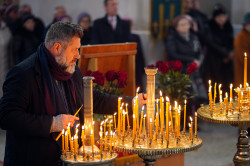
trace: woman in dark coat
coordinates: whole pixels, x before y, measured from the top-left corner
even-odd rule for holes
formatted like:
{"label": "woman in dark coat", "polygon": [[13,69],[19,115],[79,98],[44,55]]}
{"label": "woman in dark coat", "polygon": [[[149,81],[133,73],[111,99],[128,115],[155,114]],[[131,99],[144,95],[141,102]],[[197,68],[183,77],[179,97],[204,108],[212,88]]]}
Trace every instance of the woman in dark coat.
{"label": "woman in dark coat", "polygon": [[218,84],[222,83],[223,85],[222,87],[224,92],[230,88],[228,88],[231,82],[232,84],[233,82],[233,47],[233,30],[232,26],[227,17],[225,10],[222,8],[218,8],[213,11],[213,17],[209,22],[209,31],[207,37],[207,47],[208,45],[207,55],[205,61],[205,78],[206,82],[210,79]]}
{"label": "woman in dark coat", "polygon": [[82,38],[81,39],[81,45],[86,45],[90,44],[91,40],[91,34],[92,30],[91,23],[91,18],[89,14],[84,12],[82,13],[78,16],[78,24],[83,28],[84,32],[84,34]]}
{"label": "woman in dark coat", "polygon": [[41,41],[42,39],[37,35],[36,34],[34,30],[35,28],[35,23],[34,18],[32,15],[26,14],[27,15],[23,15],[21,19],[22,21],[22,26],[20,32],[16,37],[14,41],[14,50],[13,52],[15,60],[15,64],[17,64],[24,60],[25,59],[30,55],[35,52],[37,48],[42,41]]}

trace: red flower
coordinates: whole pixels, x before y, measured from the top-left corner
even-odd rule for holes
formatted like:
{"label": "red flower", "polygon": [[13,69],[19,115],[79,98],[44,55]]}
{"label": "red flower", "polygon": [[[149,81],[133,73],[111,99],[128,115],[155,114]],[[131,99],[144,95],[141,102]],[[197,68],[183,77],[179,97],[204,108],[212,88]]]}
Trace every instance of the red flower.
{"label": "red flower", "polygon": [[162,62],[161,64],[160,62],[158,68],[160,72],[164,74],[167,73],[169,73],[167,72],[171,69],[170,68],[167,62]]}
{"label": "red flower", "polygon": [[147,68],[153,68],[157,67],[153,64],[149,65],[148,64]]}
{"label": "red flower", "polygon": [[117,74],[118,78],[117,87],[120,88],[124,88],[126,84],[126,82],[128,75],[126,71],[119,71]]}
{"label": "red flower", "polygon": [[175,60],[175,64],[173,70],[176,72],[181,71],[182,67],[182,65],[181,61],[177,60],[176,62]]}
{"label": "red flower", "polygon": [[93,76],[95,79],[92,81],[98,84],[96,85],[102,85],[100,86],[104,85],[104,77],[102,73],[98,71],[96,71],[90,74],[92,75],[89,76]]}
{"label": "red flower", "polygon": [[113,70],[108,70],[110,71],[106,72],[105,76],[108,82],[109,81],[115,81],[113,80],[117,79],[117,75],[115,71]]}
{"label": "red flower", "polygon": [[192,74],[197,70],[197,65],[194,61],[193,63],[189,64],[187,68],[187,74],[191,75]]}
{"label": "red flower", "polygon": [[128,75],[126,71],[120,71],[117,73],[118,79],[118,81],[121,77],[125,77],[127,80]]}
{"label": "red flower", "polygon": [[89,76],[93,73],[92,72],[91,70],[87,70],[84,74],[84,76]]}
{"label": "red flower", "polygon": [[159,66],[163,64],[165,62],[161,61],[158,61],[157,60],[156,65],[159,69]]}

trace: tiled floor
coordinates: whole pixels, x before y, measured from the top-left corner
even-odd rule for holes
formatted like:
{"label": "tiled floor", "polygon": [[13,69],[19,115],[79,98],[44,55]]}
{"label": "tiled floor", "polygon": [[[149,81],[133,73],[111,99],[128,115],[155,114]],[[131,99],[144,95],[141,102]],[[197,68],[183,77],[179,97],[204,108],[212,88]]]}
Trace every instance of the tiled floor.
{"label": "tiled floor", "polygon": [[[209,123],[199,120],[200,132],[198,132],[198,136],[203,139],[203,146],[196,152],[189,152],[185,154],[185,166],[233,166],[232,161],[233,157],[236,152],[236,146],[238,135],[238,129],[229,125]],[[0,130],[0,161],[1,161],[3,161],[4,156],[5,138],[5,131]],[[1,162],[0,163],[0,166],[2,165]]]}

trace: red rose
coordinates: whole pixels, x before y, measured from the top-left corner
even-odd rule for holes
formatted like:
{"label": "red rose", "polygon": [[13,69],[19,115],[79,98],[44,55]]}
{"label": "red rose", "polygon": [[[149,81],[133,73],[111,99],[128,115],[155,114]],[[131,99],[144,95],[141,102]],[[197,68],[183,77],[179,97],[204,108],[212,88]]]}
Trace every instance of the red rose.
{"label": "red rose", "polygon": [[160,72],[164,74],[167,73],[168,73],[169,69],[170,70],[169,66],[167,62],[163,62],[159,64],[158,68]]}
{"label": "red rose", "polygon": [[181,61],[177,60],[176,62],[175,60],[175,64],[173,70],[176,72],[181,71],[182,67],[182,65]]}
{"label": "red rose", "polygon": [[149,65],[148,64],[147,68],[153,68],[157,67],[153,64]]}
{"label": "red rose", "polygon": [[127,79],[128,75],[126,71],[120,71],[117,73],[118,79],[119,81],[119,78],[124,77]]}
{"label": "red rose", "polygon": [[104,77],[102,73],[98,71],[96,71],[90,74],[92,75],[89,76],[93,76],[95,79],[92,81],[98,84],[96,85],[102,85],[100,86],[104,85]]}
{"label": "red rose", "polygon": [[117,75],[115,71],[113,70],[109,70],[111,71],[106,72],[105,76],[108,82],[109,81],[114,81],[117,77]]}
{"label": "red rose", "polygon": [[159,66],[163,64],[165,62],[161,61],[158,61],[157,60],[156,65],[159,69]]}
{"label": "red rose", "polygon": [[187,74],[191,75],[192,74],[197,70],[197,65],[194,61],[193,63],[189,64],[187,68]]}
{"label": "red rose", "polygon": [[124,88],[125,87],[127,78],[125,77],[121,77],[118,79],[117,86],[119,88]]}
{"label": "red rose", "polygon": [[93,73],[92,72],[91,70],[87,70],[84,74],[84,76],[89,76]]}

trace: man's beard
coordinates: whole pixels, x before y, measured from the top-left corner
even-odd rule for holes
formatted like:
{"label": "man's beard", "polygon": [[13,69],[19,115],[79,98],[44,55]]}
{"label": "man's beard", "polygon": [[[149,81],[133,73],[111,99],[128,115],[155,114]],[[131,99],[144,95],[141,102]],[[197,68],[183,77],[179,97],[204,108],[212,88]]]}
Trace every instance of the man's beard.
{"label": "man's beard", "polygon": [[75,63],[72,65],[66,61],[66,56],[63,52],[63,50],[60,54],[55,57],[56,62],[58,63],[60,67],[62,67],[63,70],[71,74],[72,74],[76,71],[75,70],[76,63]]}

